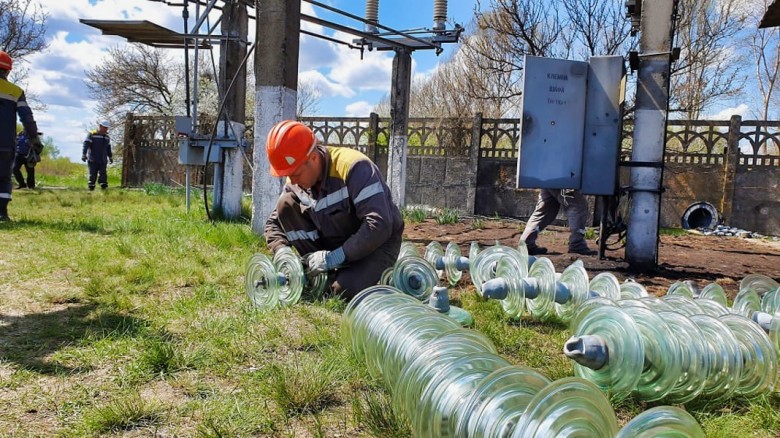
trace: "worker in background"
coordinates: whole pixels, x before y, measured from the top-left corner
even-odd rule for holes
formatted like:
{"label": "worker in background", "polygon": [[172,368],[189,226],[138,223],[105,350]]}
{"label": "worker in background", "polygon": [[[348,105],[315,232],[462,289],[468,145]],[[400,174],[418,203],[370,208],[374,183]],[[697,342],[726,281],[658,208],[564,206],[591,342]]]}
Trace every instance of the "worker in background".
{"label": "worker in background", "polygon": [[568,246],[568,252],[583,255],[596,255],[596,251],[589,248],[585,239],[585,228],[589,215],[587,199],[579,191],[572,189],[541,189],[535,209],[528,221],[520,240],[524,241],[530,255],[539,255],[547,253],[547,248],[538,245],[536,241],[540,233],[555,220],[561,207],[563,207],[567,218],[570,231]]}
{"label": "worker in background", "polygon": [[273,127],[267,136],[266,149],[272,176],[288,177],[275,209],[265,224],[264,232],[268,247],[275,252],[283,246],[292,246],[303,256],[309,277],[326,272],[331,292],[348,300],[364,289],[378,283],[383,271],[394,264],[399,253],[404,224],[400,211],[392,201],[391,194],[377,166],[359,151],[346,148],[320,146],[311,129],[296,121],[282,121]]}
{"label": "worker in background", "polygon": [[33,149],[39,153],[44,148],[38,135],[38,129],[31,110],[26,101],[24,91],[18,86],[8,81],[8,76],[13,66],[13,59],[4,51],[0,50],[0,221],[10,221],[8,213],[8,205],[12,198],[12,169],[14,164],[17,127],[17,115],[20,121]]}
{"label": "worker in background", "polygon": [[108,185],[106,170],[108,163],[113,163],[113,158],[108,130],[111,124],[106,120],[100,122],[97,130],[89,132],[83,144],[82,157],[82,161],[88,163],[89,173],[88,187],[91,192],[95,189],[96,183],[100,184],[101,189],[107,189]]}
{"label": "worker in background", "polygon": [[[16,155],[13,170],[13,174],[18,185],[17,189],[29,188],[34,189],[36,185],[35,180],[35,166],[40,160],[40,152],[32,148],[25,132],[21,132],[17,137],[16,148]],[[26,182],[21,171],[23,166],[26,173]],[[38,137],[42,136],[43,132],[38,132]]]}

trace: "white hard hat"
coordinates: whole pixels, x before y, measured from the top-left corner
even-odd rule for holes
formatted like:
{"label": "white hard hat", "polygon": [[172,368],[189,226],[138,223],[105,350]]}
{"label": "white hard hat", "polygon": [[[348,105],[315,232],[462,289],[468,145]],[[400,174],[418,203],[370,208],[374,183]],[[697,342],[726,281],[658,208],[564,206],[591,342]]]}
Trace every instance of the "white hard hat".
{"label": "white hard hat", "polygon": [[99,125],[108,128],[110,128],[110,122],[106,120],[104,120],[100,122]]}

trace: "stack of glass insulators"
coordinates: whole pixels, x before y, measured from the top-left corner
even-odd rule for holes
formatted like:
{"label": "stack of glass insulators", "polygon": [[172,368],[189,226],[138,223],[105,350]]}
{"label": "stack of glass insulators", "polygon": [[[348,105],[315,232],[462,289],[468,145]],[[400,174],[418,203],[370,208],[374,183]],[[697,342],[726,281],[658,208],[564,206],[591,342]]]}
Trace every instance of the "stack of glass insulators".
{"label": "stack of glass insulators", "polygon": [[649,401],[663,400],[683,404],[694,399],[722,400],[735,395],[753,397],[771,391],[776,381],[778,353],[774,343],[760,325],[742,315],[730,312],[723,304],[727,300],[721,286],[710,285],[697,294],[689,283],[675,283],[664,298],[649,297],[585,302],[571,322],[573,336],[566,344],[563,352],[576,361],[574,373],[589,380],[618,399],[632,394],[639,399]]}
{"label": "stack of glass insulators", "polygon": [[[453,242],[448,243],[446,249],[443,249],[440,243],[433,241],[426,246],[423,258],[433,266],[437,278],[444,278],[450,286],[454,286],[459,282],[462,277],[462,273],[470,268],[470,260],[473,260],[479,249],[478,244],[473,241],[470,251],[471,258],[467,258],[462,256],[459,246]],[[420,254],[414,244],[405,240],[401,245],[397,262],[409,257],[420,257]],[[392,274],[395,267],[391,267],[384,272],[379,284],[389,285],[393,285],[393,281]]]}
{"label": "stack of glass insulators", "polygon": [[546,377],[529,368],[512,365],[496,353],[496,349],[490,340],[478,332],[461,328],[458,324],[422,305],[415,299],[390,286],[375,286],[360,293],[351,301],[343,315],[342,326],[343,337],[358,358],[364,361],[370,374],[383,380],[393,398],[393,410],[409,419],[415,437],[516,437],[549,436],[637,437],[654,431],[675,430],[692,437],[703,437],[703,433],[695,420],[682,410],[671,408],[641,414],[619,432],[615,415],[607,398],[596,386],[584,379],[572,377],[552,382]]}
{"label": "stack of glass insulators", "polygon": [[[463,272],[470,269],[471,259],[462,256],[459,246],[453,242],[448,243],[446,249],[442,249],[441,245],[437,241],[432,241],[426,247],[424,258],[430,262],[435,266],[439,278],[444,277],[450,286],[454,286],[460,281]],[[472,245],[472,251],[474,251],[476,241]],[[478,252],[478,245],[476,249]]]}
{"label": "stack of glass insulators", "polygon": [[[533,259],[529,269],[529,257],[525,246],[522,241],[517,249],[500,245],[493,246],[479,253],[474,262],[471,272],[472,280],[477,290],[483,297],[500,300],[503,309],[510,317],[519,318],[527,311],[534,319],[545,321],[557,318],[565,323],[572,319],[577,308],[587,300],[598,297],[616,300],[621,296],[621,286],[615,276],[609,273],[599,274],[590,281],[581,261],[576,261],[558,275],[551,261],[543,257]],[[641,294],[641,290],[630,284],[625,293]]]}
{"label": "stack of glass insulators", "polygon": [[[450,304],[448,290],[439,286],[439,274],[431,262],[419,256],[416,248],[411,242],[402,242],[401,249],[397,260],[393,267],[385,272],[380,280],[381,285],[391,285],[408,295],[420,301],[428,304],[439,312],[445,314],[454,319],[464,326],[471,326],[474,322],[472,315],[467,311],[459,307]],[[453,242],[451,246],[458,247]]]}
{"label": "stack of glass insulators", "polygon": [[254,254],[247,263],[245,279],[245,289],[252,303],[257,307],[263,309],[271,309],[278,306],[289,306],[298,302],[304,290],[314,299],[321,298],[326,288],[327,274],[319,274],[310,279],[305,275],[301,258],[289,247],[283,247],[277,250],[272,259],[261,253]]}

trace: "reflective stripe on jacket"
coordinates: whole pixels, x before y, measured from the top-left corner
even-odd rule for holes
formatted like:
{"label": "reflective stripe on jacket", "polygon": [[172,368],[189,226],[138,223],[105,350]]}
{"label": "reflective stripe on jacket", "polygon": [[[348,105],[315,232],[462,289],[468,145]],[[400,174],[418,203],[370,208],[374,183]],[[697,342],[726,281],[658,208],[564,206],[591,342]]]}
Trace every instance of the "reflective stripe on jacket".
{"label": "reflective stripe on jacket", "polygon": [[[305,236],[318,241],[324,249],[333,250],[342,245],[347,261],[359,260],[373,252],[392,236],[403,233],[404,223],[398,207],[393,203],[391,194],[377,166],[364,155],[358,151],[346,148],[318,146],[317,153],[324,157],[324,168],[327,172],[326,177],[316,186],[309,191],[304,190],[288,181],[284,188],[284,192],[293,192],[301,202],[301,210],[311,218],[317,229],[317,235]],[[299,237],[286,234],[280,227],[274,210],[265,227],[265,236],[270,245],[273,241],[283,241],[287,244]]]}
{"label": "reflective stripe on jacket", "polygon": [[107,158],[112,158],[112,154],[110,140],[110,136],[107,134],[100,134],[96,131],[90,131],[88,134],[83,144],[83,148],[82,155],[86,155],[88,157],[88,161],[98,163],[107,163]]}
{"label": "reflective stripe on jacket", "polygon": [[0,151],[14,151],[16,146],[17,114],[29,138],[37,135],[38,129],[31,110],[28,105],[23,91],[20,87],[0,77]]}

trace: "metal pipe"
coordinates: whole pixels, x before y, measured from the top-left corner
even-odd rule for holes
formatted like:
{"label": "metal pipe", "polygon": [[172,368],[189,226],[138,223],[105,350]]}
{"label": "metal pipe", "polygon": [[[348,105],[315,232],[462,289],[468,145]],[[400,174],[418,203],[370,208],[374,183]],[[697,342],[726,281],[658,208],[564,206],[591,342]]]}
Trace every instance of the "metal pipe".
{"label": "metal pipe", "polygon": [[[193,88],[193,95],[192,106],[193,110],[192,123],[193,132],[195,132],[197,128],[198,116],[198,81],[199,71],[198,67],[199,61],[199,48],[200,42],[196,37],[195,41],[194,58],[193,75],[194,79]],[[196,17],[199,17],[200,9],[200,3],[198,2],[195,7],[195,11]],[[193,30],[196,35],[201,31],[199,27]]]}
{"label": "metal pipe", "polygon": [[[185,73],[185,104],[187,117],[191,117],[189,86],[189,40],[185,38],[184,43]],[[191,188],[190,173],[191,170],[188,164],[185,168],[185,188],[186,212],[189,213],[190,209]],[[183,7],[183,15],[184,32],[188,33],[188,20],[189,16],[188,9],[188,1],[184,0]],[[191,132],[194,132],[194,121],[191,125]],[[195,47],[197,48],[197,41]]]}
{"label": "metal pipe", "polygon": [[[198,21],[196,23],[193,28],[192,33],[197,33],[197,29],[200,29],[203,23],[206,19],[211,10],[215,5],[217,0],[211,0],[207,6],[203,16],[198,17]],[[199,6],[199,1],[198,4]]]}
{"label": "metal pipe", "polygon": [[637,91],[632,156],[632,161],[658,164],[649,166],[631,168],[630,185],[633,192],[629,224],[626,243],[626,258],[633,269],[642,270],[656,269],[658,261],[658,232],[659,228],[664,149],[668,111],[670,57],[668,53],[673,42],[673,19],[676,0],[655,1],[653,8],[643,8],[642,13],[640,43],[641,56],[637,80]]}
{"label": "metal pipe", "polygon": [[[189,70],[189,40],[185,37],[184,42],[185,73],[185,98],[186,114],[189,118],[191,116],[190,107],[190,93]],[[184,23],[184,30],[186,34],[187,32],[189,14],[188,9],[188,2],[189,1],[185,0],[184,3],[182,15]]]}

